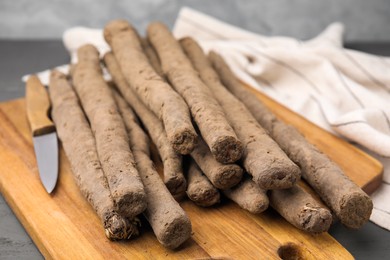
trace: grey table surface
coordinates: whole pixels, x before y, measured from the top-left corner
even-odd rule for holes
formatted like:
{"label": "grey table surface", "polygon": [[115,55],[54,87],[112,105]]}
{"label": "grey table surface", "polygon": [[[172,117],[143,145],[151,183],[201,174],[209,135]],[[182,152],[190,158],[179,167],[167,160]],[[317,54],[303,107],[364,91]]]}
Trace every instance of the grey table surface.
{"label": "grey table surface", "polygon": [[[0,40],[0,102],[22,97],[24,94],[24,85],[20,79],[22,75],[33,72],[36,72],[62,64],[69,62],[68,54],[60,41],[50,41],[46,40],[36,41],[20,41]],[[331,228],[330,233],[337,240],[357,259],[388,259],[390,256],[390,232],[379,227],[371,223],[367,223],[364,227],[359,230],[351,230],[344,228],[341,224],[336,224]],[[12,211],[7,204],[4,198],[0,194],[0,259],[42,259],[43,257]],[[390,43],[355,43],[346,45],[348,47],[376,54],[390,56]]]}

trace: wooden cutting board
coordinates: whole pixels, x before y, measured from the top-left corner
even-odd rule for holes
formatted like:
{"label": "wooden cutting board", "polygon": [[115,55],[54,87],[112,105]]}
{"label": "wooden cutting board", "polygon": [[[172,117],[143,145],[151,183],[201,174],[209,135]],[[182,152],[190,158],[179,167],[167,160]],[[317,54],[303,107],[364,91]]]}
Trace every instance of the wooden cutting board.
{"label": "wooden cutting board", "polygon": [[[143,223],[142,235],[134,240],[123,242],[110,242],[106,238],[99,220],[87,202],[83,198],[73,180],[69,164],[61,148],[60,155],[60,174],[56,190],[51,195],[47,194],[40,182],[30,134],[25,112],[25,103],[23,99],[0,104],[0,191],[41,252],[46,258],[73,259],[87,258],[96,259],[136,259],[140,258],[153,259],[159,258],[180,259],[207,259],[211,258],[226,259],[274,259],[280,256],[300,256],[306,259],[353,259],[350,253],[328,234],[312,235],[298,230],[286,222],[271,209],[260,215],[253,215],[241,209],[231,202],[225,200],[217,207],[204,209],[196,206],[187,200],[181,203],[190,217],[193,227],[193,237],[175,251],[168,250],[158,243],[147,223]],[[281,119],[296,126],[312,142],[339,164],[349,177],[370,194],[381,183],[382,167],[379,162],[351,145],[317,127],[275,102],[260,94],[255,92]]]}

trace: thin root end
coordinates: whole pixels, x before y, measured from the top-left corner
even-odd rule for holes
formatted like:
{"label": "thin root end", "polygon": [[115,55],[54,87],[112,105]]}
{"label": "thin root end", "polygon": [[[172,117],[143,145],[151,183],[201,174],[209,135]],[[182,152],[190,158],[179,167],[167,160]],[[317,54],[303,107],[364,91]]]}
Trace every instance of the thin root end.
{"label": "thin root end", "polygon": [[105,230],[105,234],[107,238],[113,241],[116,240],[120,240],[129,239],[140,234],[139,233],[138,227],[142,226],[141,225],[140,219],[136,218],[135,218],[130,221],[116,214],[115,213],[108,221]]}

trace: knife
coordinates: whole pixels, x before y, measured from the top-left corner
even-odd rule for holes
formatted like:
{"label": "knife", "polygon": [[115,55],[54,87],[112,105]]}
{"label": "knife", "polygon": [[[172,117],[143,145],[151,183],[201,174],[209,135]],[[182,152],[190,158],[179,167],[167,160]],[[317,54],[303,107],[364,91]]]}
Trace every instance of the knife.
{"label": "knife", "polygon": [[42,183],[49,195],[55,188],[58,176],[58,145],[56,132],[54,123],[48,117],[50,109],[50,102],[48,94],[44,86],[40,81],[37,76],[33,75],[28,78],[26,85],[26,101],[27,117],[31,128],[35,153],[40,177]]}

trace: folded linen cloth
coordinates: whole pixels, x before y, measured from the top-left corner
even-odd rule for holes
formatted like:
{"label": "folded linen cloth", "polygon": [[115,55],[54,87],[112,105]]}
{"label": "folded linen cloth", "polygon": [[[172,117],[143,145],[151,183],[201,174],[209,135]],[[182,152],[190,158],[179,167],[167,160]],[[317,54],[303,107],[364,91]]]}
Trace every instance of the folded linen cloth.
{"label": "folded linen cloth", "polygon": [[[223,56],[237,76],[244,82],[269,96],[323,128],[374,152],[372,154],[384,164],[385,170],[383,185],[373,194],[374,208],[371,220],[378,225],[390,230],[390,189],[390,58],[372,55],[343,48],[342,38],[344,30],[343,25],[338,23],[332,24],[323,32],[312,40],[303,42],[296,39],[284,37],[268,37],[255,34],[227,24],[216,19],[188,8],[183,8],[180,12],[173,30],[174,35],[178,38],[190,36],[196,39],[205,51],[214,50]],[[93,43],[99,50],[102,55],[110,48],[103,39],[102,30],[80,27],[67,29],[63,36],[64,45],[70,53],[72,63],[77,62],[76,49],[85,43]],[[45,85],[48,83],[49,70],[38,74]],[[59,67],[65,73],[69,70],[66,64]]]}

